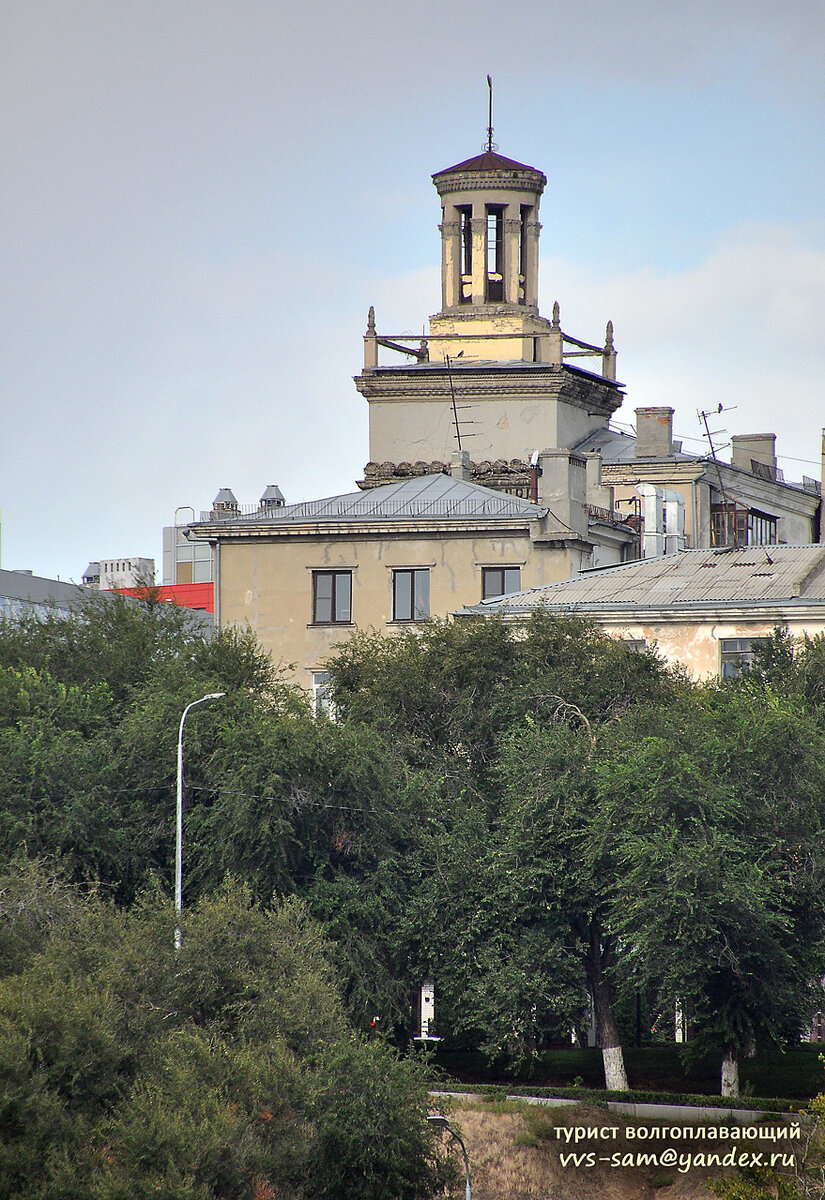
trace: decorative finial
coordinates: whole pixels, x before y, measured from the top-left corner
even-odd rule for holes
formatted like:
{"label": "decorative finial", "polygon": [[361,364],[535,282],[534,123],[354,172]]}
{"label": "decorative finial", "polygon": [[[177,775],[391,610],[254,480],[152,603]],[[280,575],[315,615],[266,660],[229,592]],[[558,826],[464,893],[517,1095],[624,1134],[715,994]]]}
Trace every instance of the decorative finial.
{"label": "decorative finial", "polygon": [[487,140],[483,149],[490,153],[498,149],[497,145],[493,142],[493,121],[492,117],[493,103],[493,83],[492,78],[488,73],[487,79],[489,94],[488,123],[487,132]]}
{"label": "decorative finial", "polygon": [[553,306],[552,315],[552,327],[554,331],[558,331],[560,327],[560,311],[559,302],[555,301]]}
{"label": "decorative finial", "polygon": [[376,331],[375,326],[375,314],[374,305],[369,307],[368,315],[367,336],[374,335]]}
{"label": "decorative finial", "polygon": [[605,351],[608,352],[613,350],[613,325],[612,320],[608,320],[606,328],[605,347]]}

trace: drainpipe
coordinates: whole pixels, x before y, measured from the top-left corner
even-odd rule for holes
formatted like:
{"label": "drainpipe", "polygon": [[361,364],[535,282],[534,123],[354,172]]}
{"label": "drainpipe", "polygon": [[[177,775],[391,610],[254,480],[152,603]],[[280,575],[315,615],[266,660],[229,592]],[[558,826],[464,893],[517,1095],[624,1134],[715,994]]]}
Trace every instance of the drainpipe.
{"label": "drainpipe", "polygon": [[214,580],[213,584],[214,594],[214,623],[216,628],[220,630],[221,622],[220,599],[220,554],[221,544],[219,539],[212,543],[214,549]]}
{"label": "drainpipe", "polygon": [[698,484],[705,478],[707,473],[704,471],[693,479],[691,487],[692,493],[692,538],[693,544],[692,548],[699,549],[698,506]]}

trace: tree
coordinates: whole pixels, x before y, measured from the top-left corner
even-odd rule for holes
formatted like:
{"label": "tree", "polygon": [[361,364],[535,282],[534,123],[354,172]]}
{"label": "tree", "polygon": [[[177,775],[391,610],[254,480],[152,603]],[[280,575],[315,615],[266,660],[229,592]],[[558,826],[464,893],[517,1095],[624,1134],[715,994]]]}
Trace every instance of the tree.
{"label": "tree", "polygon": [[738,1056],[758,1043],[782,1045],[794,1040],[814,1007],[812,985],[825,967],[822,920],[825,915],[825,843],[823,835],[825,780],[820,729],[795,700],[764,692],[758,704],[743,690],[709,687],[695,691],[670,709],[640,710],[610,734],[611,743],[595,765],[603,842],[614,845],[621,881],[613,918],[642,972],[657,986],[662,1003],[672,1007],[676,998],[691,1018],[694,1050],[716,1048],[722,1055],[722,1094],[738,1094]]}
{"label": "tree", "polygon": [[561,1034],[580,1013],[586,986],[593,995],[609,1087],[627,1088],[612,1006],[617,936],[608,926],[612,880],[602,854],[591,852],[588,834],[593,811],[589,759],[600,730],[649,697],[664,702],[686,685],[649,654],[638,655],[577,619],[558,620],[540,613],[520,628],[496,620],[461,623],[433,622],[409,635],[388,640],[362,635],[341,647],[329,664],[335,701],[344,720],[375,729],[392,741],[400,775],[429,801],[413,858],[420,883],[407,901],[407,957],[421,973],[436,973],[443,1026],[515,1061],[534,1052],[541,1032]]}
{"label": "tree", "polygon": [[146,900],[125,913],[90,897],[26,965],[0,982],[0,1194],[9,1200],[120,1200],[161,1195],[196,1200],[246,1200],[363,1197],[374,1200],[389,1194],[408,1200],[423,1200],[436,1192],[449,1175],[426,1123],[426,1089],[419,1071],[383,1046],[366,1044],[348,1030],[321,934],[300,904],[290,901],[264,914],[242,890],[230,889],[184,913],[182,949],[173,950],[174,913],[169,906]]}

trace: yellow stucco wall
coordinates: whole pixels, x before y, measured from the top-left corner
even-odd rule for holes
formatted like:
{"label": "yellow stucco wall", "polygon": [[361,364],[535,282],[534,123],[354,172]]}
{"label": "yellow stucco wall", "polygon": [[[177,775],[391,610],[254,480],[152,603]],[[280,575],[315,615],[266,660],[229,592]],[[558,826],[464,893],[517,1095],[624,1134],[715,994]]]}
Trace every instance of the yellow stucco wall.
{"label": "yellow stucco wall", "polygon": [[757,638],[770,636],[777,624],[785,624],[792,636],[815,635],[825,632],[825,619],[807,618],[781,620],[753,618],[738,620],[705,620],[698,614],[695,620],[682,622],[672,621],[628,622],[617,619],[602,618],[598,622],[607,633],[622,639],[643,640],[650,646],[656,645],[666,662],[683,666],[693,678],[697,680],[715,678],[720,675],[721,653],[721,642],[726,639]]}
{"label": "yellow stucco wall", "polygon": [[[444,616],[464,605],[478,603],[482,595],[482,566],[520,566],[523,588],[566,579],[570,573],[570,552],[534,544],[526,531],[502,536],[478,534],[394,536],[385,532],[371,537],[300,537],[222,543],[220,553],[220,624],[250,625],[275,662],[289,668],[288,674],[303,686],[309,686],[312,670],[319,670],[331,648],[358,628],[390,633],[410,624],[392,622],[392,568],[430,568],[430,616]],[[352,625],[312,625],[312,570],[352,570]]]}

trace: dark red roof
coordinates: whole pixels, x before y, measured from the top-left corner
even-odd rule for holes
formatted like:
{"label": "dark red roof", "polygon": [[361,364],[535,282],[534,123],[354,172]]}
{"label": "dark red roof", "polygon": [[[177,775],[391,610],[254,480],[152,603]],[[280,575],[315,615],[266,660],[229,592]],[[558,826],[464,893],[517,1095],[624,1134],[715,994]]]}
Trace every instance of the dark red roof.
{"label": "dark red roof", "polygon": [[434,179],[444,175],[467,172],[491,172],[503,170],[514,170],[530,172],[543,177],[541,172],[535,168],[518,162],[491,151],[487,151],[432,175]]}

